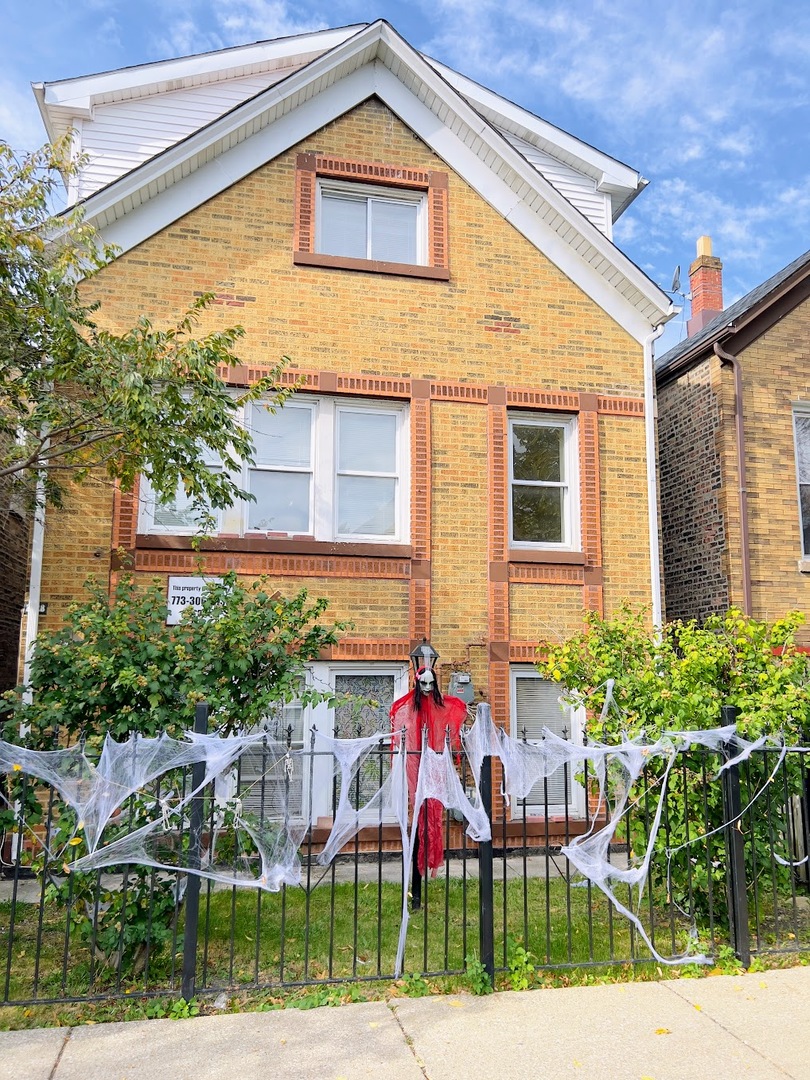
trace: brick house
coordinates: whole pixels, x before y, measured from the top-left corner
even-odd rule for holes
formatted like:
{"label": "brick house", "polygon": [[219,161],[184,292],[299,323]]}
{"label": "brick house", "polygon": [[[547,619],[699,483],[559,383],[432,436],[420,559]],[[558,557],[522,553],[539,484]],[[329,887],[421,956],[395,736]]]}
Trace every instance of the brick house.
{"label": "brick house", "polygon": [[[257,460],[242,478],[257,500],[222,513],[217,536],[205,545],[205,573],[271,577],[276,588],[328,596],[331,617],[353,619],[355,629],[313,669],[313,677],[338,689],[368,691],[385,705],[408,688],[409,650],[426,636],[438,651],[443,689],[453,668],[466,671],[501,723],[532,738],[545,724],[578,738],[580,717],[566,715],[532,666],[537,639],[576,631],[586,608],[610,613],[625,599],[661,610],[653,409],[653,339],[673,312],[669,299],[612,242],[612,224],[647,183],[632,169],[414,50],[386,23],[381,21],[34,87],[51,137],[72,126],[88,162],[71,193],[120,256],[87,286],[109,325],[128,326],[140,314],[169,322],[201,291],[217,294],[204,326],[244,325],[242,384],[284,353],[293,358],[286,377],[304,385],[274,418],[259,409],[245,418],[257,435]],[[56,626],[88,573],[119,574],[118,549],[125,549],[137,575],[166,581],[199,574],[183,500],[157,506],[146,488],[124,497],[98,485],[45,530],[41,593],[49,607],[38,626]],[[530,812],[581,813],[582,794],[559,789],[541,809],[539,792]],[[299,741],[317,716],[289,708]],[[313,796],[313,814],[325,817],[331,784]]]}
{"label": "brick house", "polygon": [[[691,272],[692,314],[686,339],[657,360],[660,474],[667,618],[701,618],[734,605],[760,619],[773,619],[792,609],[810,609],[810,251],[804,254],[723,311],[721,261],[711,253],[711,240],[702,236]],[[810,631],[804,627],[804,644],[810,643]]]}

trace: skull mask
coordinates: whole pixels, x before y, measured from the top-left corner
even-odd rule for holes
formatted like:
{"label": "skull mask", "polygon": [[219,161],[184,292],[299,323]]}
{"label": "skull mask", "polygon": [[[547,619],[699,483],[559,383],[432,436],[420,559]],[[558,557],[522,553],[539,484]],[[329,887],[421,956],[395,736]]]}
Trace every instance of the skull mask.
{"label": "skull mask", "polygon": [[431,669],[421,669],[417,677],[417,681],[421,690],[423,695],[428,696],[432,693],[435,682],[435,677]]}

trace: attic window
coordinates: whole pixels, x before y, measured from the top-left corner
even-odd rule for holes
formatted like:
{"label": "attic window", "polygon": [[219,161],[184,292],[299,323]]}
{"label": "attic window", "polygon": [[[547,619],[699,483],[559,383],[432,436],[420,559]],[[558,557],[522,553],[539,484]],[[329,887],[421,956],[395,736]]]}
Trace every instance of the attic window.
{"label": "attic window", "polygon": [[294,258],[296,264],[449,280],[447,243],[447,174],[303,154],[297,158]]}

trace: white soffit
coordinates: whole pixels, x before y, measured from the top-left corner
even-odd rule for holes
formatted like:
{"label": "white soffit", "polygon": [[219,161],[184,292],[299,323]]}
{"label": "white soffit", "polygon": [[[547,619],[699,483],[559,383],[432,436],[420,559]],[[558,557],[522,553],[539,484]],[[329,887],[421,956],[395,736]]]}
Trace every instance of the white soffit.
{"label": "white soffit", "polygon": [[638,341],[655,325],[675,314],[669,298],[536,170],[499,132],[385,22],[377,22],[311,63],[91,196],[85,204],[87,218],[101,230],[105,240],[127,251],[373,95],[378,96],[392,111],[485,199]]}
{"label": "white soffit", "polygon": [[495,126],[519,137],[594,180],[597,191],[606,192],[611,198],[614,222],[648,182],[637,171],[548,122],[454,70],[429,57],[425,57],[426,61]]}

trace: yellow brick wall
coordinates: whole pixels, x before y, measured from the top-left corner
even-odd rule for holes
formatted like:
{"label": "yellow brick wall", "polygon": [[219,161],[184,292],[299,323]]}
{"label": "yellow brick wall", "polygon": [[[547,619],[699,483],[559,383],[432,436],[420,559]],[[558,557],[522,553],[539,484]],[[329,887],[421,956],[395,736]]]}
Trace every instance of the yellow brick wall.
{"label": "yellow brick wall", "polygon": [[488,582],[488,528],[489,520],[486,481],[487,416],[485,407],[442,403],[434,405],[432,412],[432,497],[433,547],[432,551],[433,591],[432,602],[434,619],[443,627],[449,647],[447,660],[462,657],[465,643],[487,638],[488,624],[487,588]]}
{"label": "yellow brick wall", "polygon": [[600,422],[600,452],[602,479],[602,518],[605,614],[612,615],[625,599],[635,607],[651,605],[650,576],[650,558],[644,425],[638,421],[611,417]]}
{"label": "yellow brick wall", "polygon": [[583,609],[581,589],[558,585],[514,583],[510,586],[510,630],[513,639],[523,641],[562,641],[582,628],[582,613]]}
{"label": "yellow brick wall", "polygon": [[[128,253],[95,279],[88,294],[102,301],[101,319],[126,327],[141,310],[159,320],[176,318],[195,292],[208,290],[251,299],[214,309],[205,319],[205,326],[245,325],[247,335],[239,353],[255,364],[289,354],[295,367],[457,379],[587,391],[643,393],[639,346],[457,176],[450,172],[450,282],[440,282],[299,266],[292,264],[295,158],[300,151],[446,171],[446,166],[375,99],[341,118]],[[526,327],[513,335],[486,331],[484,318],[495,311],[509,311]]]}
{"label": "yellow brick wall", "polygon": [[[371,99],[121,257],[86,286],[87,298],[101,301],[99,320],[110,327],[127,328],[143,312],[160,325],[176,319],[196,294],[212,290],[222,300],[203,317],[202,331],[241,323],[247,332],[237,351],[248,364],[274,362],[287,353],[294,368],[375,374],[639,397],[643,396],[642,348],[379,103]],[[292,265],[295,160],[300,151],[448,172],[450,277],[448,282]],[[446,664],[470,656],[475,670],[487,671],[489,512],[487,406],[436,402],[431,405],[433,546],[431,638]],[[643,418],[600,417],[606,607],[612,609],[624,597],[650,602]],[[331,597],[330,617],[354,619],[354,636],[408,638],[408,582],[303,578],[311,594]],[[582,586],[513,584],[510,633],[515,640],[539,638],[550,627],[576,629],[583,605]],[[75,592],[87,568],[108,570],[110,506],[93,495],[90,518],[79,526],[94,537],[57,552],[61,528],[49,530],[48,587],[61,595]],[[513,321],[514,333],[492,332],[496,312]],[[94,544],[103,549],[102,559],[93,559]]]}
{"label": "yellow brick wall", "polygon": [[[801,401],[810,403],[810,302],[803,302],[740,354],[743,383],[753,613],[761,618],[775,619],[791,608],[810,612],[810,573],[802,573],[798,566],[802,551],[791,405]],[[733,481],[734,458],[726,447],[729,509],[737,501]],[[733,381],[730,370],[723,373],[729,387]],[[803,640],[810,643],[810,630],[804,628]],[[739,572],[731,577],[739,582]]]}
{"label": "yellow brick wall", "polygon": [[47,508],[42,574],[41,599],[48,604],[47,613],[39,618],[40,632],[61,627],[69,604],[87,595],[83,587],[86,580],[92,577],[103,582],[108,582],[112,539],[112,512],[113,490],[111,483],[104,479],[86,481],[80,488],[70,491],[61,510]]}

